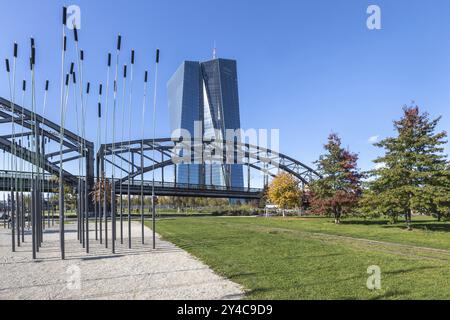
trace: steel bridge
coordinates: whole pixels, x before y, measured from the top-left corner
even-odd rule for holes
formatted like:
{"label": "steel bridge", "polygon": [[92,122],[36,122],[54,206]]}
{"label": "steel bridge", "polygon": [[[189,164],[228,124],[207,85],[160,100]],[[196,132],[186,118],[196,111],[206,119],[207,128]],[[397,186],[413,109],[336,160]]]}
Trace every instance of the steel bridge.
{"label": "steel bridge", "polygon": [[[0,149],[12,155],[14,149],[14,155],[25,161],[42,169],[52,175],[59,176],[60,170],[59,147],[61,136],[63,141],[63,148],[61,152],[63,156],[62,163],[72,162],[84,158],[86,166],[85,170],[88,183],[88,188],[92,189],[94,185],[94,144],[67,129],[61,130],[60,126],[53,122],[25,108],[0,97],[0,124],[6,124],[10,125],[13,121],[16,127],[14,137],[10,134],[0,136]],[[77,187],[78,179],[73,173],[63,170],[64,182]],[[33,149],[33,144],[38,146]]]}
{"label": "steel bridge", "polygon": [[[264,189],[252,186],[251,169],[261,172],[264,177],[264,187],[269,183],[269,177],[274,177],[281,172],[288,172],[297,178],[303,187],[319,177],[318,173],[306,165],[290,157],[266,148],[264,148],[246,143],[236,142],[233,145],[235,155],[233,164],[241,164],[247,172],[244,187],[235,187],[226,182],[223,186],[214,185],[211,181],[203,181],[199,184],[177,182],[177,171],[179,166],[185,164],[174,160],[178,156],[180,148],[190,151],[190,163],[199,164],[202,172],[206,172],[210,166],[215,165],[212,158],[206,159],[205,154],[215,154],[215,159],[225,160],[223,166],[227,166],[226,141],[210,140],[205,139],[186,141],[181,138],[159,138],[118,142],[111,144],[101,144],[96,158],[97,173],[103,172],[106,164],[114,166],[123,177],[114,181],[116,190],[127,190],[129,183],[133,192],[140,192],[140,177],[153,171],[159,171],[160,181],[155,182],[155,195],[210,197],[255,199],[260,198]],[[151,194],[152,182],[145,182],[144,194]],[[171,169],[173,181],[165,182],[165,174],[167,169]]]}
{"label": "steel bridge", "polygon": [[[204,170],[208,170],[208,163],[204,156],[205,152],[216,155],[216,158],[226,158],[225,151],[217,146],[225,146],[226,142],[214,140],[200,140],[185,141],[181,139],[166,138],[123,141],[100,145],[95,160],[96,170],[94,170],[94,144],[67,129],[61,130],[59,125],[25,108],[0,97],[0,124],[9,125],[13,122],[16,126],[14,141],[12,134],[0,135],[0,149],[10,154],[14,151],[16,156],[43,170],[42,179],[50,181],[47,184],[43,183],[44,192],[52,192],[55,186],[50,183],[52,177],[59,177],[60,152],[59,145],[61,137],[63,141],[62,161],[66,169],[66,163],[83,159],[85,166],[83,179],[87,179],[89,192],[93,190],[96,181],[105,170],[107,165],[114,166],[118,173],[114,181],[116,191],[122,190],[134,195],[152,195],[153,181],[142,180],[144,174],[157,170],[160,180],[154,183],[155,196],[175,196],[256,199],[261,197],[263,188],[252,185],[251,171],[258,171],[264,176],[264,185],[269,184],[269,178],[286,171],[296,177],[303,187],[318,178],[319,174],[308,166],[288,156],[272,150],[247,143],[235,142],[234,147],[241,156],[241,162],[246,172],[246,180],[243,187],[234,187],[227,183],[221,187],[203,180],[200,184],[177,182],[177,172],[179,165],[173,161],[180,147],[190,146],[192,160],[197,161]],[[31,189],[31,177],[23,170],[14,175],[26,192]],[[80,176],[63,169],[64,182],[78,189]],[[8,191],[8,176],[11,172],[0,173],[0,190]],[[172,181],[167,180],[167,170],[171,170]],[[36,144],[39,148],[33,148],[32,143]]]}
{"label": "steel bridge", "polygon": [[[216,186],[192,184],[186,184],[180,183],[155,181],[155,196],[174,196],[197,197],[224,198],[232,197],[233,198],[258,199],[262,197],[261,193],[265,190],[260,188],[236,188],[238,187],[228,188],[225,186]],[[11,189],[11,180],[15,179],[23,192],[32,192],[32,186],[33,175],[26,172],[17,172],[13,173],[9,171],[7,172],[0,172],[0,191],[9,192]],[[41,191],[45,193],[57,193],[59,185],[58,179],[51,175],[47,174],[41,177]],[[141,181],[134,180],[130,184],[130,195],[137,196],[141,195]],[[152,181],[144,180],[142,184],[143,186],[143,196],[152,196]],[[122,184],[123,194],[128,192],[128,181]],[[120,179],[116,179],[116,188],[120,188]],[[84,177],[79,178],[84,179]]]}

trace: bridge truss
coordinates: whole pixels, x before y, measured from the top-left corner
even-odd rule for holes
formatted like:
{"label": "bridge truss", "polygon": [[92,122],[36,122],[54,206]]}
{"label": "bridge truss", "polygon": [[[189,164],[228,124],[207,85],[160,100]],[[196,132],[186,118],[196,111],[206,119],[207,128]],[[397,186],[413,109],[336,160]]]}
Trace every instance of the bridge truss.
{"label": "bridge truss", "polygon": [[[14,147],[14,153],[16,157],[40,168],[52,175],[59,177],[60,167],[60,152],[59,147],[61,135],[61,129],[59,125],[25,108],[0,97],[0,124],[10,126],[13,121],[16,127],[14,137],[11,133],[0,135],[0,149],[8,153],[12,154]],[[94,182],[94,144],[89,141],[64,128],[63,133],[63,164],[85,158],[85,162],[86,166],[85,170],[88,183],[88,189],[92,189]],[[63,169],[64,181],[76,188],[79,180],[76,174]],[[33,142],[39,147],[33,149]],[[6,127],[6,132],[10,129]]]}
{"label": "bridge truss", "polygon": [[[115,182],[116,189],[122,186],[126,188],[129,184],[137,189],[140,177],[153,171],[158,171],[160,180],[156,182],[156,194],[166,195],[213,196],[216,192],[218,197],[252,198],[263,190],[252,185],[251,170],[260,171],[264,177],[264,186],[268,185],[270,177],[274,177],[281,172],[288,172],[297,178],[303,188],[314,180],[320,178],[319,174],[308,166],[290,157],[275,151],[246,143],[235,142],[233,148],[233,162],[229,163],[229,155],[227,155],[226,142],[214,140],[200,140],[182,141],[184,139],[160,138],[154,139],[134,140],[101,145],[97,154],[97,172],[104,172],[106,164],[113,166],[120,171],[122,177]],[[225,178],[225,185],[221,186],[214,185],[211,181],[203,181],[199,184],[190,183],[189,180],[182,183],[177,182],[177,171],[179,166],[187,163],[198,164],[203,172],[207,172],[209,166],[217,165],[218,160],[223,160],[224,167],[234,164],[241,164],[246,172],[244,187],[235,187]],[[179,161],[180,149],[188,150],[188,160]],[[165,174],[169,167],[172,171],[172,179],[169,183],[165,178]],[[162,192],[165,185],[167,192]]]}
{"label": "bridge truss", "polygon": [[[49,193],[59,193],[61,254],[64,259],[64,218],[65,214],[64,193],[64,185],[70,185],[75,191],[77,200],[77,227],[78,237],[88,250],[89,241],[85,242],[85,234],[87,240],[89,232],[88,220],[89,212],[94,207],[91,200],[90,193],[94,186],[94,144],[77,135],[69,130],[63,129],[55,123],[17,104],[0,97],[0,150],[3,150],[3,170],[0,174],[0,191],[8,192],[8,201],[3,200],[3,222],[7,216],[11,226],[12,244],[12,250],[15,251],[15,245],[20,246],[25,240],[26,222],[31,230],[33,260],[43,243],[43,236],[46,225],[50,228],[50,218]],[[77,168],[67,163],[78,161],[78,173],[70,172],[67,167]],[[52,223],[54,224],[54,205]],[[78,176],[84,170],[84,176]],[[44,215],[47,208],[47,220]],[[29,195],[30,203],[26,200]],[[64,169],[60,167],[61,163]]]}

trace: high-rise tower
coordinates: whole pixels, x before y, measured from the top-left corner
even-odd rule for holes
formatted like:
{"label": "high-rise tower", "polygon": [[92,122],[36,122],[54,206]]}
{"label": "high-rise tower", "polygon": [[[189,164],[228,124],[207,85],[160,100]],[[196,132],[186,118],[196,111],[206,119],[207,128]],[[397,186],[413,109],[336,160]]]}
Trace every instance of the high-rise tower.
{"label": "high-rise tower", "polygon": [[[221,140],[226,136],[226,130],[231,129],[235,130],[240,129],[239,99],[236,61],[225,59],[215,59],[206,62],[184,61],[168,82],[168,96],[170,116],[171,130],[186,129],[193,137],[195,121],[201,121],[203,125],[203,131],[206,136]],[[243,166],[236,164],[213,164],[209,165],[189,164],[178,165],[177,176],[177,182],[182,183],[219,185],[224,186],[243,187]]]}

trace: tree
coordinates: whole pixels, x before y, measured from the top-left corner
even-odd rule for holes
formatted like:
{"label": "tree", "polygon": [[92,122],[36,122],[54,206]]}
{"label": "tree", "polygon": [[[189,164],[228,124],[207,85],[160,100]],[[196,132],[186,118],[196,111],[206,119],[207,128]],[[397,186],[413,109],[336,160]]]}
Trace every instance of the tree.
{"label": "tree", "polygon": [[371,180],[369,184],[370,191],[365,197],[365,202],[369,203],[374,210],[391,217],[395,223],[400,215],[404,215],[408,229],[411,229],[411,219],[414,212],[424,214],[438,214],[439,217],[448,210],[450,186],[449,180],[450,174],[443,146],[446,142],[447,133],[443,131],[435,133],[438,124],[441,118],[430,120],[428,113],[421,113],[417,106],[403,108],[403,115],[401,119],[394,122],[394,127],[397,133],[396,137],[387,138],[374,145],[385,150],[385,154],[374,161],[379,167],[370,172]]}
{"label": "tree", "polygon": [[264,187],[262,191],[261,192],[260,197],[258,203],[258,207],[260,208],[264,208],[266,204],[269,199],[268,198],[268,185],[264,185]]}
{"label": "tree", "polygon": [[[73,210],[76,208],[77,202],[77,196],[74,188],[70,185],[66,183],[64,183],[64,205],[67,210]],[[52,189],[55,198],[51,201],[59,204],[59,187],[56,187]],[[54,175],[50,179],[50,180],[54,185],[58,186],[59,184],[59,177]]]}
{"label": "tree", "polygon": [[106,199],[107,205],[108,207],[111,203],[111,189],[112,187],[110,181],[104,177],[104,173],[100,179],[100,180],[96,181],[92,192],[91,193],[92,198],[94,204],[99,202],[103,205],[105,197],[105,190],[106,192]]}
{"label": "tree", "polygon": [[450,164],[447,164],[445,171],[440,175],[439,180],[438,187],[434,198],[436,203],[436,212],[438,220],[440,222],[442,217],[450,217]]}
{"label": "tree", "polygon": [[283,210],[283,216],[286,209],[298,208],[301,204],[302,192],[299,187],[299,183],[297,179],[291,175],[287,173],[281,173],[273,179],[271,183],[268,188],[267,196],[270,202],[276,205]]}
{"label": "tree", "polygon": [[357,167],[358,156],[341,147],[341,140],[337,134],[333,133],[328,136],[328,143],[324,146],[326,153],[320,157],[316,163],[318,173],[323,177],[311,183],[309,187],[310,197],[310,203],[312,212],[319,214],[334,215],[336,225],[340,223],[342,215],[349,213],[355,208],[361,195],[361,175]]}

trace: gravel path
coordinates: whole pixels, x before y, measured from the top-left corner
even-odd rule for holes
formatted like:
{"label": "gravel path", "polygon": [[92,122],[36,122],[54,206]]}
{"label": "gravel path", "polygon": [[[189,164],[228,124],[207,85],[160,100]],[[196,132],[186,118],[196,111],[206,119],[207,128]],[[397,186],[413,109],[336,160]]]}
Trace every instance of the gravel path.
{"label": "gravel path", "polygon": [[[116,244],[117,253],[112,255],[110,249],[106,249],[96,241],[91,241],[91,253],[87,256],[76,238],[75,224],[67,224],[66,229],[66,260],[62,261],[59,257],[59,234],[57,228],[48,229],[44,235],[44,244],[38,255],[38,260],[33,261],[31,257],[30,235],[26,235],[26,242],[13,255],[10,245],[11,232],[0,225],[0,300],[9,299],[155,299],[159,300],[172,299],[241,299],[244,293],[240,286],[215,274],[211,269],[189,254],[170,243],[157,238],[157,250],[151,250],[151,229],[145,228],[147,244],[142,245],[140,241],[140,224],[132,222],[132,250],[127,247],[128,239],[124,238],[125,245]],[[94,233],[91,229],[90,236],[94,240]]]}

